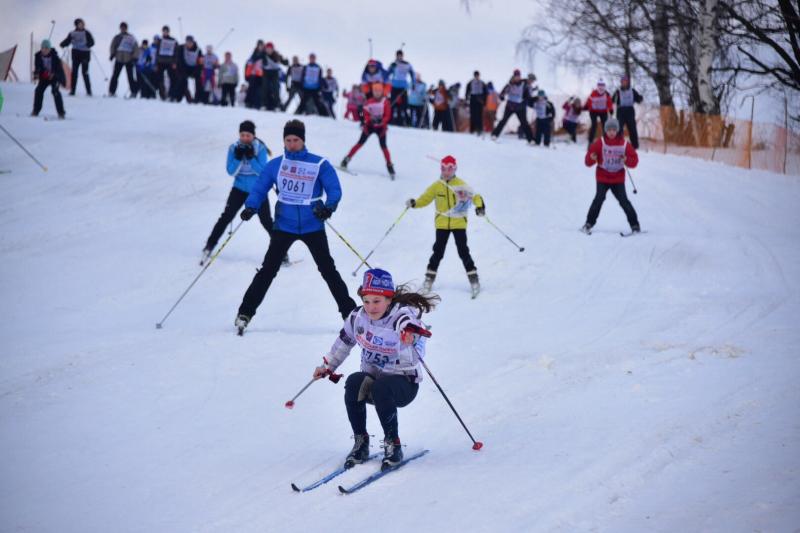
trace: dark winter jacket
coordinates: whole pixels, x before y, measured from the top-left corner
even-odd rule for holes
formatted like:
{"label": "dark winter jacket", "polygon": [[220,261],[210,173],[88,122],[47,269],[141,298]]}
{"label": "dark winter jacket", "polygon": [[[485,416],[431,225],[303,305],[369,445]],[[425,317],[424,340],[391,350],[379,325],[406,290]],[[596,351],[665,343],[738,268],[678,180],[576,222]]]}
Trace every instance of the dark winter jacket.
{"label": "dark winter jacket", "polygon": [[[35,66],[34,75],[37,79],[44,80],[49,80],[54,79],[61,85],[66,85],[66,79],[60,58],[52,48],[48,56],[43,56],[41,50],[35,54]],[[49,65],[47,64],[49,59]]]}
{"label": "dark winter jacket", "polygon": [[183,70],[192,69],[199,69],[199,63],[203,56],[203,54],[198,45],[194,43],[194,49],[189,49],[185,44],[178,47],[178,64]]}
{"label": "dark winter jacket", "polygon": [[614,93],[612,99],[613,103],[617,105],[618,108],[633,107],[633,103],[640,103],[643,101],[643,97],[634,89],[629,87],[628,89],[617,89]]}
{"label": "dark winter jacket", "polygon": [[90,51],[91,47],[93,47],[95,43],[92,34],[87,30],[79,30],[75,29],[69,33],[67,37],[60,43],[60,47],[63,48],[72,45],[74,51]]}
{"label": "dark winter jacket", "polygon": [[470,101],[471,97],[475,97],[481,101],[481,103],[485,103],[486,89],[486,84],[481,80],[477,80],[473,78],[473,79],[466,83],[465,100]]}
{"label": "dark winter jacket", "polygon": [[280,54],[276,50],[272,50],[274,51],[270,54],[265,51],[263,52],[264,66],[264,70],[280,70],[280,65],[288,66],[289,64],[288,60],[286,59]]}
{"label": "dark winter jacket", "polygon": [[136,59],[139,47],[135,37],[127,32],[121,32],[114,37],[110,46],[110,60],[115,60],[121,63],[128,63]]}

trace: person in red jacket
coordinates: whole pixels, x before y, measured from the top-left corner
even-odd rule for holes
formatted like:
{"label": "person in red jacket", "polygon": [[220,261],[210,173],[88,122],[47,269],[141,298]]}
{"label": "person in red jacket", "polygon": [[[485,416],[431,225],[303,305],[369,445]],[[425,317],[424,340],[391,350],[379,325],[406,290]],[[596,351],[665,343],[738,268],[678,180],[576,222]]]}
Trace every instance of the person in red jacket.
{"label": "person in red jacket", "polygon": [[635,210],[626,195],[625,183],[626,167],[635,168],[638,163],[638,156],[635,149],[619,132],[619,122],[613,117],[607,120],[605,124],[605,135],[591,144],[585,157],[585,166],[590,167],[597,164],[596,175],[597,186],[596,193],[587,215],[586,223],[581,229],[584,233],[591,234],[591,229],[595,224],[608,190],[612,192],[624,211],[633,233],[638,233],[640,229],[638,218]]}
{"label": "person in red jacket", "polygon": [[590,126],[588,134],[588,143],[591,145],[594,140],[598,119],[601,124],[601,128],[605,128],[605,123],[609,116],[613,115],[613,102],[611,97],[606,90],[606,84],[602,79],[598,81],[596,89],[592,91],[585,104],[583,109],[589,111],[590,115]]}
{"label": "person in red jacket", "polygon": [[390,102],[384,95],[384,87],[382,83],[373,83],[372,88],[372,95],[363,106],[363,124],[361,136],[341,163],[341,168],[346,169],[351,159],[367,140],[370,135],[374,133],[378,136],[379,142],[386,161],[386,166],[391,178],[394,179],[395,173],[386,141],[386,136],[389,122],[392,114]]}

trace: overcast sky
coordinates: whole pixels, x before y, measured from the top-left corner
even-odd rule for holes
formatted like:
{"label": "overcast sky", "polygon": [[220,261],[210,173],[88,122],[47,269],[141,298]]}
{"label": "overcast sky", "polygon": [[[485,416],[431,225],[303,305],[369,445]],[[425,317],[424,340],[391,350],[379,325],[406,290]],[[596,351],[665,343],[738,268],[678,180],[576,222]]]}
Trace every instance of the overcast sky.
{"label": "overcast sky", "polygon": [[[538,6],[531,0],[472,0],[469,14],[458,0],[405,0],[399,3],[376,0],[345,0],[338,2],[322,2],[318,0],[295,0],[288,2],[225,0],[211,2],[178,0],[170,1],[141,0],[134,2],[86,0],[5,0],[6,8],[0,24],[0,47],[4,49],[16,43],[22,45],[13,67],[23,79],[27,79],[30,33],[34,31],[35,49],[49,32],[52,19],[56,20],[53,44],[65,38],[75,17],[82,17],[97,42],[95,49],[104,69],[109,73],[108,47],[122,20],[126,21],[137,39],[150,39],[167,23],[176,37],[181,35],[181,18],[184,36],[191,33],[203,48],[208,44],[216,45],[231,27],[236,29],[216,52],[230,51],[241,68],[259,37],[272,42],[283,55],[299,55],[303,63],[309,52],[316,52],[320,65],[332,67],[341,86],[357,81],[369,55],[369,37],[373,43],[373,56],[387,64],[404,41],[406,58],[429,84],[443,78],[448,84],[470,80],[473,69],[481,70],[484,80],[503,85],[515,67],[527,72],[533,67],[542,88],[552,93],[588,92],[596,80],[592,77],[584,82],[562,69],[553,69],[545,56],[538,57],[534,65],[515,55],[515,46],[522,29],[533,20]],[[91,66],[93,83],[103,84],[102,76],[94,60]]]}

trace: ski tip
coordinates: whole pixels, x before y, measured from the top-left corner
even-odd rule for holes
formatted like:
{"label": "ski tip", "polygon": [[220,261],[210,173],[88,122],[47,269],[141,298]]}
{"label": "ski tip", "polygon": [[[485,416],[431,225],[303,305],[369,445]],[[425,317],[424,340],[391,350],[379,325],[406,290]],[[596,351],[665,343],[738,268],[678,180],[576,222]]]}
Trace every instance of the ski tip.
{"label": "ski tip", "polygon": [[477,441],[473,444],[472,449],[476,451],[477,451],[481,450],[483,446],[483,442],[479,441]]}
{"label": "ski tip", "polygon": [[349,491],[342,486],[340,485],[339,484],[338,489],[341,494],[349,494]]}
{"label": "ski tip", "polygon": [[293,490],[294,491],[299,493],[302,492],[300,488],[294,483],[291,483],[291,487]]}
{"label": "ski tip", "polygon": [[294,406],[294,401],[290,400],[285,403],[285,407],[288,409],[292,409]]}

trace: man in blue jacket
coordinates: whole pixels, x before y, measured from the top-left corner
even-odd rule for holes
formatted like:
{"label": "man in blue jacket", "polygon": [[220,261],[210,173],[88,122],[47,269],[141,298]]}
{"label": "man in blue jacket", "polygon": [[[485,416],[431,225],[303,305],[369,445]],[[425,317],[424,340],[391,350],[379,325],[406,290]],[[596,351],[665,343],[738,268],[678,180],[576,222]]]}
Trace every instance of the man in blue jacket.
{"label": "man in blue jacket", "polygon": [[305,147],[305,126],[300,120],[291,120],[285,124],[283,135],[285,150],[284,154],[270,161],[261,173],[247,198],[241,219],[248,220],[257,213],[269,190],[274,187],[278,194],[275,210],[275,220],[269,246],[261,268],[253,279],[243,298],[235,324],[241,336],[263,300],[281,265],[281,261],[295,241],[300,240],[307,246],[336,303],[342,318],[346,318],[356,306],[330,255],[324,222],[335,211],[342,194],[339,179],[332,165],[325,159],[308,151]]}
{"label": "man in blue jacket", "polygon": [[[207,240],[200,263],[201,267],[208,260],[224,231],[226,226],[231,222],[244,204],[254,185],[267,163],[269,151],[265,144],[255,136],[255,124],[249,120],[244,120],[239,127],[239,140],[231,145],[228,150],[226,166],[227,173],[235,178],[234,183],[226,202],[225,208],[212,230]],[[258,214],[262,225],[270,234],[273,228],[273,222],[268,201],[262,201]]]}

